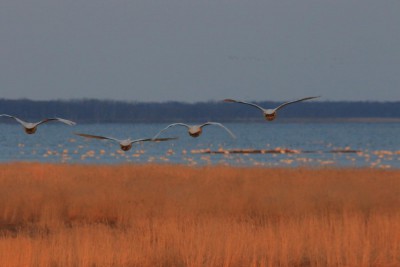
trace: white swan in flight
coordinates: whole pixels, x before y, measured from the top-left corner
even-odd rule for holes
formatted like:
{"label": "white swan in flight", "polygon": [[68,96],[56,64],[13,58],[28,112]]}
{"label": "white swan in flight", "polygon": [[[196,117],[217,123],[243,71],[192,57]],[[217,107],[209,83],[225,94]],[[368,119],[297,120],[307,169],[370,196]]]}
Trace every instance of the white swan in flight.
{"label": "white swan in flight", "polygon": [[269,121],[273,121],[276,117],[277,113],[277,111],[287,105],[303,101],[312,99],[319,98],[319,96],[314,96],[316,97],[308,97],[292,101],[286,102],[275,108],[271,109],[265,109],[260,106],[256,104],[232,99],[224,99],[225,102],[229,102],[238,103],[249,105],[255,107],[259,109],[263,112],[265,119]]}
{"label": "white swan in flight", "polygon": [[171,127],[178,126],[183,126],[187,128],[188,130],[188,134],[192,137],[198,137],[202,133],[202,129],[204,126],[213,125],[219,126],[224,129],[230,134],[232,138],[236,138],[234,134],[226,127],[220,123],[214,122],[206,122],[206,123],[199,125],[188,125],[184,123],[174,123],[169,125],[163,129],[152,138],[157,138],[160,134],[166,130]]}
{"label": "white swan in flight", "polygon": [[21,124],[24,128],[24,129],[27,134],[33,134],[36,132],[37,128],[40,124],[46,123],[50,121],[58,121],[66,124],[71,126],[76,124],[75,122],[68,120],[60,118],[47,118],[35,123],[26,122],[14,116],[13,116],[6,114],[0,114],[0,117],[6,117],[14,119]]}
{"label": "white swan in flight", "polygon": [[121,150],[126,151],[130,150],[132,148],[132,144],[140,142],[153,141],[151,142],[165,141],[177,139],[178,138],[160,138],[156,139],[152,138],[134,139],[136,140],[126,139],[122,140],[111,137],[100,136],[87,134],[79,133],[75,133],[76,135],[88,138],[101,139],[106,140],[110,140],[118,142],[120,146]]}

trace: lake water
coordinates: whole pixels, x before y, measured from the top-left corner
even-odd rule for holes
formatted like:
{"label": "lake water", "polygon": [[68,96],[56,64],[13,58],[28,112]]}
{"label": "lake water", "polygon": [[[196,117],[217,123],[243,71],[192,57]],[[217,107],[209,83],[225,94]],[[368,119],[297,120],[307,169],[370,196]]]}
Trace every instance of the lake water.
{"label": "lake water", "polygon": [[[268,167],[309,166],[322,166],[392,168],[400,168],[400,123],[294,123],[267,122],[263,123],[230,123],[224,124],[234,132],[237,138],[233,139],[221,128],[214,126],[205,127],[201,136],[197,138],[190,137],[184,127],[171,128],[159,137],[179,137],[177,140],[156,143],[148,142],[133,145],[129,152],[120,151],[118,144],[110,141],[83,138],[72,134],[76,132],[109,136],[121,139],[152,137],[167,124],[82,124],[71,127],[57,123],[40,125],[36,134],[26,135],[19,124],[0,124],[0,162],[29,161],[79,163],[144,163],[148,162],[167,163],[176,163],[190,165],[221,164],[239,166],[264,166]],[[263,153],[251,153],[253,149]]]}

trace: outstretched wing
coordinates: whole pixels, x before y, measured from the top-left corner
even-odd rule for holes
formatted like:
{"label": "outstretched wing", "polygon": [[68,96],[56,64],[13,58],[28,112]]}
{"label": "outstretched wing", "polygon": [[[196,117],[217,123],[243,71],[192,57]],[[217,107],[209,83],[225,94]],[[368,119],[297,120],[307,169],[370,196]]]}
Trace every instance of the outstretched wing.
{"label": "outstretched wing", "polygon": [[143,142],[150,141],[155,142],[166,141],[178,139],[179,138],[173,137],[175,138],[148,138],[140,139],[132,140],[131,143]]}
{"label": "outstretched wing", "polygon": [[264,112],[264,109],[260,106],[256,104],[248,102],[240,101],[232,99],[224,99],[224,102],[239,103],[249,105],[257,108]]}
{"label": "outstretched wing", "polygon": [[71,126],[76,124],[75,122],[68,120],[60,118],[46,118],[36,124],[38,125],[51,121],[58,121],[66,124]]}
{"label": "outstretched wing", "polygon": [[160,142],[164,141],[175,140],[179,138],[177,137],[174,137],[170,138],[160,138],[152,139],[152,141],[156,142]]}
{"label": "outstretched wing", "polygon": [[0,117],[6,117],[14,119],[18,122],[24,126],[28,123],[24,121],[14,116],[13,116],[6,114],[1,114]]}
{"label": "outstretched wing", "polygon": [[79,133],[73,133],[76,135],[88,138],[98,139],[107,140],[111,140],[115,141],[119,143],[121,140],[116,139],[111,137],[100,136],[87,134]]}
{"label": "outstretched wing", "polygon": [[189,128],[190,128],[190,126],[186,124],[182,123],[175,123],[171,124],[166,127],[157,133],[152,139],[156,139],[160,134],[166,130],[171,127],[178,126],[183,126]]}
{"label": "outstretched wing", "polygon": [[303,101],[313,99],[318,98],[321,96],[316,96],[314,97],[308,97],[292,101],[288,102],[282,104],[276,108],[274,109],[277,110],[278,110],[282,108],[287,105]]}
{"label": "outstretched wing", "polygon": [[201,128],[208,125],[216,125],[221,127],[227,131],[231,136],[232,138],[236,138],[236,136],[226,127],[222,124],[217,122],[207,122],[199,126]]}

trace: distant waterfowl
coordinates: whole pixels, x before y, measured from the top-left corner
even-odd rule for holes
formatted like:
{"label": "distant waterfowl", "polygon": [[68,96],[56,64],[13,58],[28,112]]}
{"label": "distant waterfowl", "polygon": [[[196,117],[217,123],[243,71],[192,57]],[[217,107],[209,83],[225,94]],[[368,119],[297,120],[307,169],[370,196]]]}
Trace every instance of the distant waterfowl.
{"label": "distant waterfowl", "polygon": [[5,114],[0,114],[0,117],[6,117],[14,119],[22,125],[24,129],[27,134],[33,134],[36,132],[37,128],[40,124],[46,123],[52,121],[58,121],[71,126],[76,124],[75,122],[68,120],[60,118],[47,118],[35,123],[26,122],[14,116],[9,115]]}
{"label": "distant waterfowl", "polygon": [[75,133],[76,135],[88,138],[100,139],[105,140],[111,140],[119,143],[121,150],[125,151],[129,151],[132,147],[132,144],[140,142],[145,142],[149,141],[156,142],[161,141],[165,141],[177,139],[178,138],[156,138],[158,139],[152,138],[147,138],[131,140],[130,138],[122,140],[111,137],[100,136],[87,134],[79,133]]}
{"label": "distant waterfowl", "polygon": [[183,126],[187,128],[188,130],[188,134],[192,137],[199,137],[202,132],[202,128],[205,126],[211,125],[215,125],[220,127],[224,129],[230,134],[232,138],[236,138],[234,134],[226,127],[220,123],[214,122],[206,122],[206,123],[199,125],[188,125],[184,123],[174,123],[169,125],[163,129],[153,137],[156,138],[160,135],[160,134],[166,130],[171,127],[178,126]]}
{"label": "distant waterfowl", "polygon": [[318,96],[314,97],[308,97],[284,103],[277,107],[273,109],[265,109],[258,105],[253,103],[235,100],[233,99],[224,99],[225,102],[229,102],[238,103],[249,105],[255,107],[259,109],[263,112],[265,119],[269,121],[273,121],[276,117],[277,111],[287,105],[299,102],[316,98],[320,97]]}

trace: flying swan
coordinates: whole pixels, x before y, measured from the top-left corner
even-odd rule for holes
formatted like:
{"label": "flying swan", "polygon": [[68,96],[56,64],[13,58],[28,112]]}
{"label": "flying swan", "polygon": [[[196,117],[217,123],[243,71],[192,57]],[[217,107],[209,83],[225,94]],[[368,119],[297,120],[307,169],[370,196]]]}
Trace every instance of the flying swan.
{"label": "flying swan", "polygon": [[273,109],[265,109],[256,104],[232,99],[224,99],[225,102],[229,102],[238,103],[249,105],[257,108],[261,110],[266,120],[271,121],[272,121],[276,118],[277,114],[277,111],[287,105],[299,102],[316,98],[320,97],[318,96],[314,97],[308,97],[284,103],[277,107]]}
{"label": "flying swan", "polygon": [[153,141],[153,142],[164,141],[173,140],[178,138],[160,138],[156,139],[152,138],[148,138],[138,139],[132,140],[128,138],[129,139],[122,140],[111,137],[100,136],[87,134],[79,133],[75,133],[76,135],[88,138],[100,139],[105,140],[111,140],[116,142],[119,143],[121,150],[125,151],[129,151],[132,147],[132,144],[140,142]]}
{"label": "flying swan", "polygon": [[157,138],[160,134],[166,130],[171,127],[178,126],[183,126],[187,128],[188,130],[188,134],[192,137],[199,137],[202,132],[202,128],[205,126],[211,125],[215,125],[220,127],[224,129],[230,134],[232,138],[236,138],[234,134],[226,127],[220,123],[214,122],[206,122],[206,123],[199,125],[188,125],[184,123],[174,123],[169,125],[163,129],[152,138]]}
{"label": "flying swan", "polygon": [[40,124],[46,123],[50,121],[58,121],[66,124],[71,126],[76,124],[75,122],[68,120],[60,118],[47,118],[35,123],[27,122],[24,121],[14,116],[13,116],[6,114],[0,114],[0,117],[6,117],[14,119],[22,125],[24,129],[27,134],[33,134],[36,132],[37,128]]}

